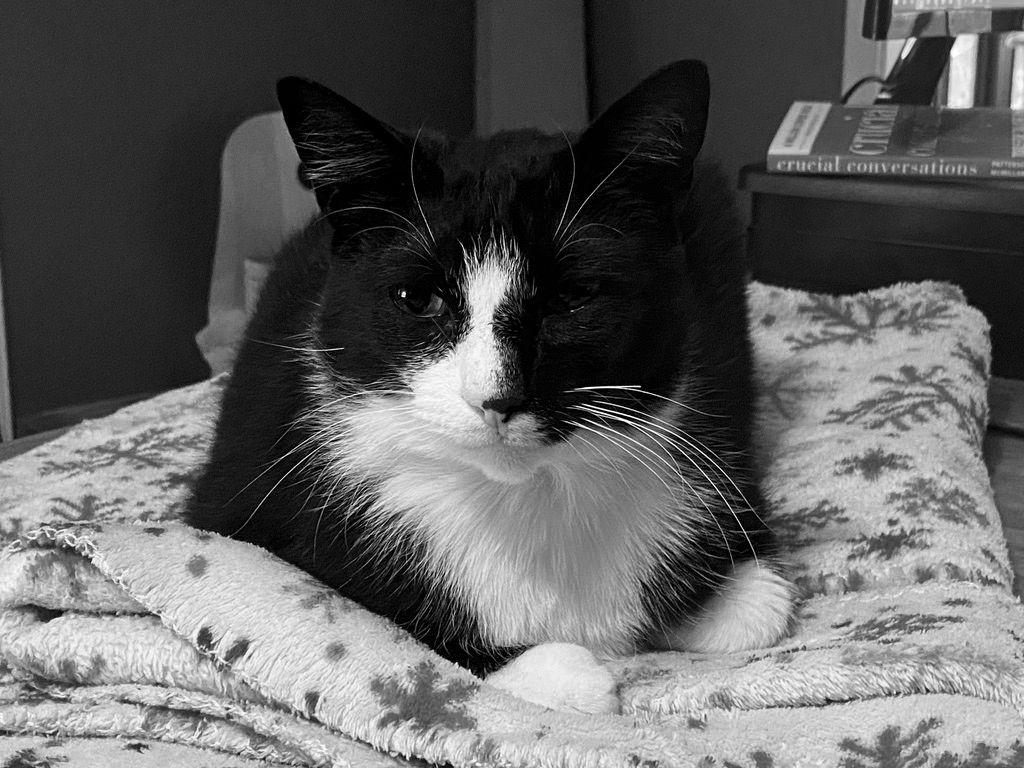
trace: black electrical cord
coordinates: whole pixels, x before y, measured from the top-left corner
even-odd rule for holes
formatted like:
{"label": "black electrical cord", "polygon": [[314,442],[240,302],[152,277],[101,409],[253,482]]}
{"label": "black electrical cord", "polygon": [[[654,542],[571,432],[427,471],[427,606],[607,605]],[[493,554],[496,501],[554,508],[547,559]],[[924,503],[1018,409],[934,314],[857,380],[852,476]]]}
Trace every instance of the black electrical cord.
{"label": "black electrical cord", "polygon": [[886,83],[886,78],[876,75],[868,75],[858,80],[848,88],[841,98],[840,103],[846,104],[856,91],[868,83],[877,83],[883,85]]}

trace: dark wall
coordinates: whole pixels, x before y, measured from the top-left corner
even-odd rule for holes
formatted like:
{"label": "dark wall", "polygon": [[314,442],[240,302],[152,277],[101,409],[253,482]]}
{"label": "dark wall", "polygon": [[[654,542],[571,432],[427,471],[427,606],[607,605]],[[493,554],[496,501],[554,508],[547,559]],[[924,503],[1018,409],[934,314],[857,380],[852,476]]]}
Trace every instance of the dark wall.
{"label": "dark wall", "polygon": [[793,100],[837,100],[840,95],[844,37],[845,5],[844,0],[775,0],[771,2],[723,2],[719,0],[645,0],[641,2],[621,2],[617,0],[587,0],[590,32],[591,106],[596,115],[637,82],[662,65],[678,59],[699,58],[708,63],[712,84],[710,118],[705,153],[718,156],[734,178],[741,165],[762,160],[775,130]]}
{"label": "dark wall", "polygon": [[276,108],[273,83],[284,74],[300,74],[321,80],[382,118],[400,126],[428,125],[457,133],[469,133],[473,119],[473,0],[410,3],[399,0],[210,1],[140,2],[136,0],[5,0],[0,6],[0,240],[15,417],[76,404],[164,389],[204,377],[206,371],[192,337],[203,324],[216,228],[220,151],[230,131],[248,116]]}

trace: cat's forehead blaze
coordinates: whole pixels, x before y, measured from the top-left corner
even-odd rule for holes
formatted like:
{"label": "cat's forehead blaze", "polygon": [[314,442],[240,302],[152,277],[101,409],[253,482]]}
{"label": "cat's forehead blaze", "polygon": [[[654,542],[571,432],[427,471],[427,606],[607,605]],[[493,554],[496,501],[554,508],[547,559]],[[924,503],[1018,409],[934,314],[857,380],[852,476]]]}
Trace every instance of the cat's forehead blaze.
{"label": "cat's forehead blaze", "polygon": [[525,261],[516,241],[504,233],[494,233],[488,240],[475,242],[473,249],[466,249],[460,284],[469,314],[478,322],[492,323],[499,314],[509,312],[511,307],[517,307],[530,297],[533,289],[525,274]]}

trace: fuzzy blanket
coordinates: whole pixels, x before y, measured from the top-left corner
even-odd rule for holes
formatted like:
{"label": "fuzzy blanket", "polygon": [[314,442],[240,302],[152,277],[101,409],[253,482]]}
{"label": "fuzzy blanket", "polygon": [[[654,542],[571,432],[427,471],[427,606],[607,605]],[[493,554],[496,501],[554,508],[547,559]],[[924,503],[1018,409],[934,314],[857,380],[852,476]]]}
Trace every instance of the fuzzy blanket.
{"label": "fuzzy blanket", "polygon": [[794,634],[775,648],[719,656],[677,653],[640,655],[615,661],[624,715],[588,716],[545,710],[492,688],[433,654],[395,627],[258,548],[187,528],[174,520],[207,442],[223,378],[171,392],[75,429],[58,440],[0,465],[0,536],[11,542],[0,562],[0,729],[3,766],[237,766],[273,763],[308,766],[392,766],[413,763],[584,768],[843,766],[1023,766],[1024,755],[1024,611],[1012,594],[1006,549],[980,453],[989,358],[986,322],[950,285],[913,283],[844,299],[753,285],[751,318],[761,391],[758,445],[775,522],[803,593]]}

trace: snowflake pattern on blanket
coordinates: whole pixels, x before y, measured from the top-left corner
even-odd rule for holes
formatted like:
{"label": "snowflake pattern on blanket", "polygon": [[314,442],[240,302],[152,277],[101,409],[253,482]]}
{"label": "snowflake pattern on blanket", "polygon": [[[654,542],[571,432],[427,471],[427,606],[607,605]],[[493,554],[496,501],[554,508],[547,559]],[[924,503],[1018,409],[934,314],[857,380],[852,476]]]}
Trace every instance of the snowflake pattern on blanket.
{"label": "snowflake pattern on blanket", "polygon": [[[1018,768],[1024,764],[1024,742],[1018,741],[1006,748],[975,741],[967,755],[958,755],[945,750],[936,750],[933,732],[945,725],[941,718],[931,717],[905,729],[897,725],[887,726],[870,738],[846,738],[839,742],[840,761],[836,764],[844,768],[917,768],[922,765],[937,768]],[[700,763],[700,768],[778,768],[789,763],[777,761],[771,751],[759,751],[750,752],[746,761],[724,761],[719,763],[710,757]]]}
{"label": "snowflake pattern on blanket", "polygon": [[[801,553],[795,560],[796,580],[806,594],[864,589],[885,580],[966,580],[1009,586],[1012,578],[1001,557],[990,556],[1006,549],[992,515],[988,480],[966,469],[976,467],[987,415],[987,357],[979,352],[988,341],[982,329],[980,343],[958,335],[964,309],[962,294],[950,285],[907,286],[907,292],[880,291],[852,296],[830,296],[767,288],[760,312],[755,306],[751,324],[762,384],[760,454],[769,459],[763,470],[769,481],[769,502],[784,548]],[[780,442],[800,445],[801,451],[775,451]],[[935,464],[935,448],[952,460],[944,465]],[[965,546],[974,536],[983,546]]]}

